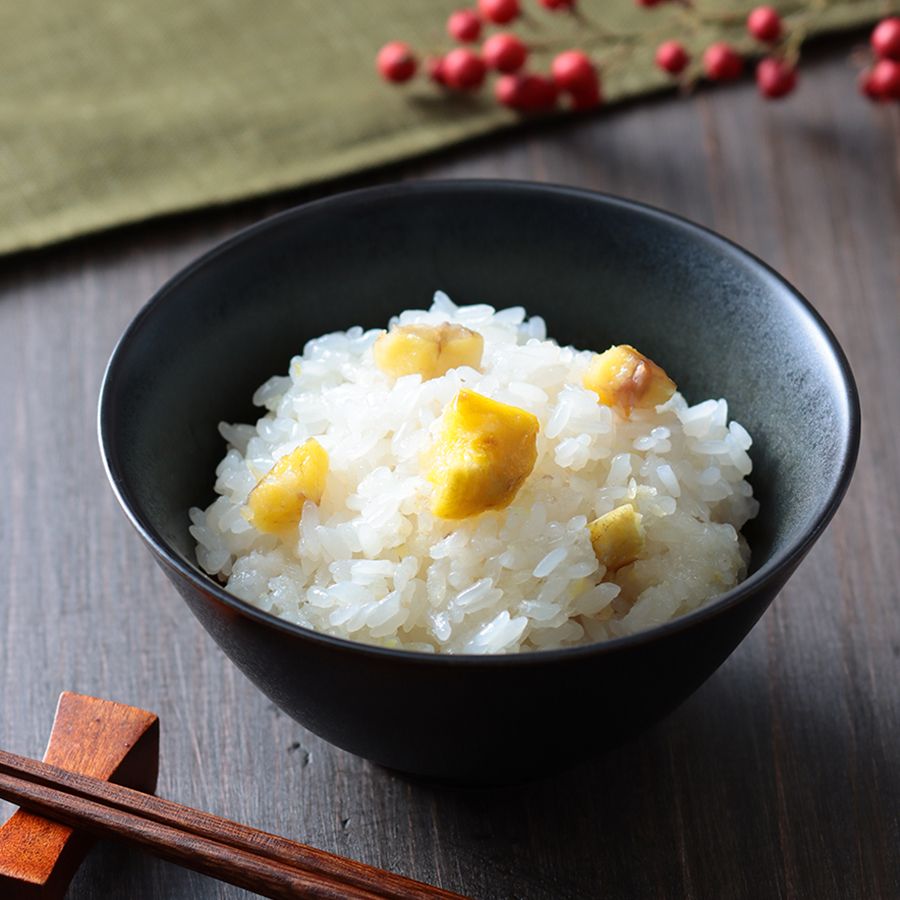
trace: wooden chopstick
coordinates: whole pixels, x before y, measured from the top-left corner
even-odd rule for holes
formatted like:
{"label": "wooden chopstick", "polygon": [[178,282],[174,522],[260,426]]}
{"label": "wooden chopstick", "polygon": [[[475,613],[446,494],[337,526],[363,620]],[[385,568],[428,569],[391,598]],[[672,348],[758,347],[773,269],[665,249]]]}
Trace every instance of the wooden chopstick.
{"label": "wooden chopstick", "polygon": [[101,837],[125,840],[169,861],[271,898],[313,898],[317,900],[375,900],[387,898],[398,900],[461,900],[459,895],[176,803],[0,750],[0,797],[40,815]]}

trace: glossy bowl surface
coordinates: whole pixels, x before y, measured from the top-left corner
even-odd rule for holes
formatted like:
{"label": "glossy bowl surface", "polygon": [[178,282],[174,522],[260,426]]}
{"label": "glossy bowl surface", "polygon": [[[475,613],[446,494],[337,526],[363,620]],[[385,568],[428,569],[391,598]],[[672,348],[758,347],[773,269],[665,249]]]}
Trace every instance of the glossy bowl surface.
{"label": "glossy bowl surface", "polygon": [[[826,325],[792,286],[747,252],[699,226],[636,203],[571,188],[502,181],[414,182],[338,195],[285,212],[240,233],[175,275],[139,313],[113,352],[102,388],[99,417],[101,447],[111,484],[123,508],[196,617],[247,676],[292,717],[336,745],[398,770],[432,778],[472,783],[524,780],[588,758],[655,722],[695,690],[738,645],[824,529],[846,490],[855,463],[860,427],[858,397],[846,359]],[[642,634],[587,647],[514,656],[432,656],[370,647],[312,632],[275,618],[233,597],[197,567],[187,508],[211,502],[214,470],[225,449],[216,427],[219,421],[255,421],[259,414],[249,400],[258,384],[279,373],[313,336],[357,324],[381,327],[398,310],[426,305],[437,288],[459,303],[486,302],[498,308],[519,304],[547,319],[549,333],[562,343],[599,349],[631,342],[669,371],[689,401],[719,395],[754,437],[752,483],[762,511],[744,531],[754,553],[748,580],[699,611]]]}

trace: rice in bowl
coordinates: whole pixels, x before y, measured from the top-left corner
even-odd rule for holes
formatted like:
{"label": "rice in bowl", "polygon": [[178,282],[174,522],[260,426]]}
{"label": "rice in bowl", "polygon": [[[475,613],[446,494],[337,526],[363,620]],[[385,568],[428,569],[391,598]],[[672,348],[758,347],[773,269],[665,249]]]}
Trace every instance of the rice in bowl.
{"label": "rice in bowl", "polygon": [[[745,575],[750,552],[739,530],[758,510],[749,482],[751,437],[737,422],[729,422],[726,400],[712,399],[690,406],[677,391],[660,406],[625,411],[602,402],[583,383],[596,354],[548,341],[544,321],[517,307],[497,312],[488,305],[457,306],[439,291],[430,310],[403,311],[390,326],[458,324],[480,335],[484,344],[478,369],[464,364],[424,381],[420,374],[390,375],[377,366],[373,347],[384,331],[356,328],[311,340],[284,376],[273,377],[256,392],[253,402],[269,411],[254,425],[220,425],[229,450],[216,470],[216,500],[205,510],[190,510],[199,564],[236,596],[283,619],[324,633],[377,645],[424,652],[487,654],[567,647],[634,633],[691,611],[737,584]],[[509,505],[455,520],[432,513],[435,484],[428,479],[427,461],[446,426],[446,413],[462,390],[505,404],[537,419],[536,460]],[[303,503],[300,524],[273,533],[254,526],[247,499],[259,482],[312,438],[328,458],[322,497]],[[592,542],[591,523],[630,508],[640,525],[640,551],[623,565],[604,567]]]}

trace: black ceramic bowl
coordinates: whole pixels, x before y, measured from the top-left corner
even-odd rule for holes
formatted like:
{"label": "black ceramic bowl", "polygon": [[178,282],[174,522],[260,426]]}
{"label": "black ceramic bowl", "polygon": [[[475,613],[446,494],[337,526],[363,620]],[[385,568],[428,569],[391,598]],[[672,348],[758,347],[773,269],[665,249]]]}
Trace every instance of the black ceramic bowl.
{"label": "black ceramic bowl", "polygon": [[[510,182],[409,183],[344,194],[306,205],[253,226],[195,262],[161,289],[131,324],[110,360],[100,400],[100,440],[111,483],[125,511],[197,618],[248,678],[297,721],[342,748],[403,772],[464,783],[524,780],[587,758],[652,724],[695,690],[735,649],[822,532],[846,490],[858,450],[859,402],[846,360],[827,327],[803,298],[764,264],[718,236],[670,215],[631,202],[574,189]],[[215,467],[226,449],[216,427],[219,421],[254,421],[259,414],[249,403],[255,387],[286,367],[308,338],[356,324],[381,327],[398,310],[427,305],[438,287],[460,303],[484,301],[498,308],[520,304],[546,318],[551,336],[583,348],[605,348],[616,342],[634,343],[671,373],[687,398],[727,397],[732,415],[754,435],[752,482],[762,510],[745,531],[753,551],[749,579],[705,608],[648,632],[598,645],[514,656],[434,656],[374,648],[312,632],[272,617],[231,596],[198,568],[188,527],[188,507],[211,502]]]}

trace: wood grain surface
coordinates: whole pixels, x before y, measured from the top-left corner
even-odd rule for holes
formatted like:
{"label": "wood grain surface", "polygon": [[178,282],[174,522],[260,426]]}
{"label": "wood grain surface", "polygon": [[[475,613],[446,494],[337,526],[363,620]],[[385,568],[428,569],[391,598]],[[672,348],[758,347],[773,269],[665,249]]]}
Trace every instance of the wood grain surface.
{"label": "wood grain surface", "polygon": [[[95,405],[104,364],[120,332],[167,276],[237,228],[335,187],[140,226],[0,262],[0,748],[39,757],[60,690],[68,689],[133,704],[158,713],[162,724],[159,795],[476,898],[900,898],[900,374],[900,107],[876,107],[859,99],[845,44],[806,63],[799,93],[782,104],[762,104],[749,83],[675,99],[646,102],[577,123],[537,128],[338,185],[352,187],[401,178],[481,176],[528,178],[585,186],[653,203],[709,226],[749,248],[787,276],[817,306],[848,352],[863,397],[863,443],[855,481],[831,526],[767,614],[723,668],[689,702],[644,736],[588,766],[528,787],[498,791],[453,791],[412,782],[337,750],[286,718],[239,674],[189,614],[118,509],[104,478],[95,435]],[[234,898],[247,894],[116,845],[100,843],[73,881],[71,898]]]}

